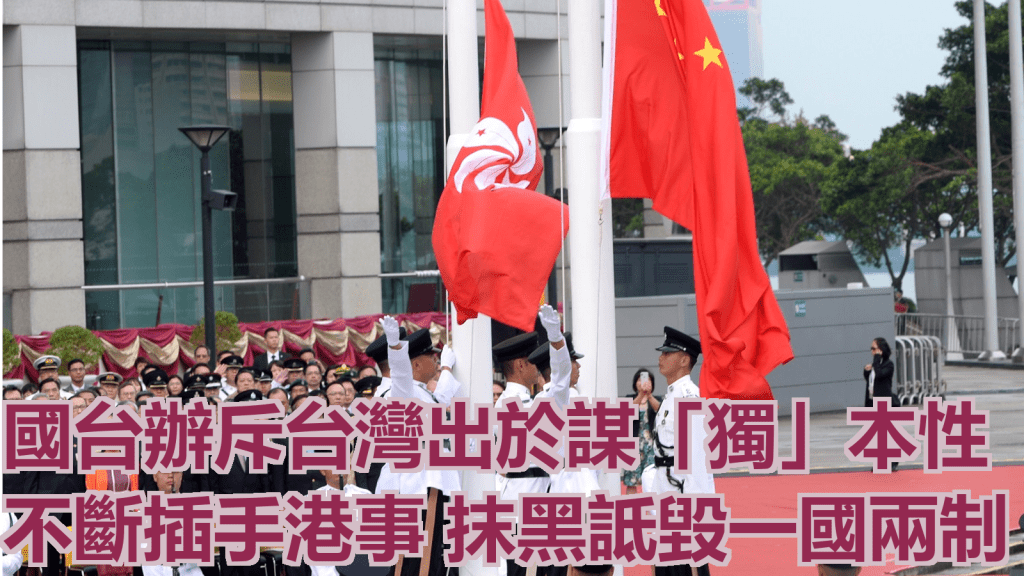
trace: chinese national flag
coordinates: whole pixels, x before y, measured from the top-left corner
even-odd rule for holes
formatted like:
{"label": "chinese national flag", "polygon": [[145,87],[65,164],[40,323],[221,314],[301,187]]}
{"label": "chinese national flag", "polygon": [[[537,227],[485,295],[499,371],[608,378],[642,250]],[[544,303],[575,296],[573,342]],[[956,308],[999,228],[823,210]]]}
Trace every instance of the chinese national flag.
{"label": "chinese national flag", "polygon": [[773,397],[765,377],[775,366],[793,359],[788,330],[759,257],[751,188],[729,66],[702,0],[609,0],[606,75],[606,127],[605,172],[611,197],[651,197],[655,209],[693,232],[697,310],[704,361],[699,381],[702,396],[709,398],[768,399]]}
{"label": "chinese national flag", "polygon": [[534,191],[542,172],[534,118],[528,95],[518,72],[515,42],[511,27],[499,0],[485,0],[486,37],[485,67],[480,120],[464,143],[453,165],[436,211],[432,240],[438,267],[461,323],[482,313],[511,326],[530,331],[534,329],[538,305],[568,229],[568,208],[561,203]]}

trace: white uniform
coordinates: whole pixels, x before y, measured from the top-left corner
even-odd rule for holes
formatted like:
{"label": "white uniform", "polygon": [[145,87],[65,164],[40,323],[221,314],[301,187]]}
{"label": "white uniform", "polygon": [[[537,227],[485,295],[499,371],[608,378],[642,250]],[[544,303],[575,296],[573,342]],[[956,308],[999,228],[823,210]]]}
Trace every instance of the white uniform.
{"label": "white uniform", "polygon": [[[0,552],[2,555],[2,576],[13,576],[19,572],[23,562],[21,551],[19,550],[14,553],[9,554]],[[7,512],[0,515],[0,534],[4,533],[16,524],[17,520],[13,513]]]}
{"label": "white uniform", "polygon": [[[707,471],[705,445],[706,434],[703,427],[704,415],[691,416],[689,439],[690,447],[691,473],[683,475],[672,473],[672,478],[682,484],[682,494],[711,494],[715,492],[713,475]],[[655,437],[663,446],[665,456],[675,456],[675,398],[700,398],[699,389],[688,374],[669,386],[656,417],[655,426]],[[679,488],[669,481],[667,469],[663,467],[649,466],[642,473],[642,490],[646,493],[679,492]],[[662,455],[656,446],[655,453],[656,457]]]}
{"label": "white uniform", "polygon": [[[445,398],[449,400],[457,394],[461,386],[449,371],[443,371],[434,393],[430,392],[424,383],[413,380],[411,361],[408,354],[408,341],[401,341],[401,350],[395,350],[388,346],[389,363],[391,370],[391,379],[390,398],[413,398],[429,403],[447,404],[440,399]],[[398,490],[400,494],[427,494],[428,487],[433,487],[446,494],[462,489],[458,471],[452,470],[423,470],[419,472],[400,473],[391,471],[390,464],[386,464],[381,472],[376,488],[378,495],[386,490]]]}
{"label": "white uniform", "polygon": [[[312,576],[338,576],[337,568],[334,566],[310,565],[311,572]],[[351,484],[346,484],[343,490],[346,497],[351,497],[355,495],[360,495],[371,494],[368,490],[363,489]],[[338,489],[328,485],[324,485],[316,490],[323,491],[340,491]],[[354,504],[351,504],[350,509],[354,508]]]}
{"label": "white uniform", "polygon": [[[548,394],[559,406],[563,411],[567,408],[575,390],[571,386],[571,377],[572,363],[567,344],[560,349],[550,348],[551,380],[542,394]],[[598,472],[594,470],[563,470],[552,476],[549,493],[584,493],[588,495],[593,491],[599,491]],[[564,446],[559,454],[564,456]],[[575,397],[581,396],[576,392]]]}
{"label": "white uniform", "polygon": [[237,388],[227,383],[226,377],[222,379],[219,395],[222,402],[229,399],[237,392]]}
{"label": "white uniform", "polygon": [[[548,493],[552,480],[550,476],[516,478],[508,478],[501,474],[495,474],[495,487],[502,500],[518,500],[520,494],[529,494]],[[507,398],[519,398],[524,409],[529,409],[535,399],[530,396],[529,388],[516,382],[508,381],[505,389],[498,399],[497,406],[502,405]],[[552,398],[561,406],[567,403],[567,390],[562,390],[561,383],[558,390],[547,389],[537,394],[537,399],[548,397]],[[564,388],[568,389],[568,376],[564,382]],[[500,429],[497,423],[494,427],[496,433]],[[527,469],[540,469],[535,466],[531,466]],[[563,346],[566,356],[568,355],[567,349]]]}
{"label": "white uniform", "polygon": [[381,383],[378,386],[374,393],[374,397],[380,398],[384,398],[386,394],[390,392],[392,381],[390,377],[382,377]]}

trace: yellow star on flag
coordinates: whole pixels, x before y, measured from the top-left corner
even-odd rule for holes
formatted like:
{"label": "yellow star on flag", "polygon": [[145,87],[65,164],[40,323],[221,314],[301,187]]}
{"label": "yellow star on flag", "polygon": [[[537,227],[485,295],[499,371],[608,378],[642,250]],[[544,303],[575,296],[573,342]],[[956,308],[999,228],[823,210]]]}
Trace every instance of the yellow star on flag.
{"label": "yellow star on flag", "polygon": [[663,8],[661,6],[661,0],[654,0],[655,8],[656,6],[656,11],[658,16],[667,16],[667,14]]}
{"label": "yellow star on flag", "polygon": [[706,36],[704,48],[694,53],[694,54],[703,57],[703,70],[705,70],[712,62],[716,64],[720,67],[724,67],[723,66],[719,57],[722,51],[713,47],[708,38]]}

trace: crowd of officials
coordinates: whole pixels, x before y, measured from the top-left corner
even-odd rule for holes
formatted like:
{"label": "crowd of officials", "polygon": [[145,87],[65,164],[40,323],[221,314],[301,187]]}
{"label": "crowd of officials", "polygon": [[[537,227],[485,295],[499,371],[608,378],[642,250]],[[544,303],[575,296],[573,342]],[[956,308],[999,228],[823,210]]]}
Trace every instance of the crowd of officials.
{"label": "crowd of officials", "polygon": [[[384,334],[364,350],[375,366],[325,366],[309,348],[292,357],[283,352],[279,330],[270,327],[264,334],[268,349],[249,366],[233,351],[220,351],[214,359],[203,345],[195,350],[196,365],[179,376],[140,360],[135,364],[138,377],[125,379],[113,372],[98,374],[94,386],[85,385],[86,367],[80,359],[66,363],[71,382],[63,385],[57,375],[62,360],[45,355],[34,362],[39,382],[4,388],[4,400],[65,400],[71,402],[76,416],[102,395],[137,412],[154,397],[181,397],[185,403],[202,396],[210,403],[271,399],[281,401],[285,413],[296,411],[306,399],[320,395],[326,403],[348,409],[357,397],[408,398],[443,404],[468,393],[451,372],[456,356],[451,347],[437,350],[427,329],[407,334],[392,317],[383,317]],[[444,504],[452,492],[462,489],[456,471],[392,473],[386,464],[371,466],[370,471],[341,477],[328,470],[289,474],[287,459],[264,474],[248,473],[246,459],[236,456],[227,474],[185,472],[126,475],[116,471],[98,471],[87,475],[31,472],[4,476],[4,492],[15,494],[72,494],[95,490],[231,494],[309,492],[315,490],[343,490],[350,495],[397,490],[403,494],[427,494],[428,508],[424,518],[426,532],[435,534],[426,567],[415,557],[400,558],[394,567],[370,567],[365,556],[357,556],[349,567],[281,566],[279,554],[267,551],[254,566],[227,565],[221,550],[214,566],[80,566],[50,547],[43,569],[28,568],[17,558],[5,558],[3,576],[30,576],[38,569],[43,576],[334,576],[456,576],[458,569],[446,567],[443,561]],[[622,472],[625,483],[648,492],[714,493],[714,478],[704,467],[704,433],[701,420],[693,421],[691,439],[695,465],[691,474],[674,474],[674,397],[699,397],[699,387],[689,376],[701,351],[699,340],[666,326],[664,343],[657,348],[659,371],[668,384],[664,395],[656,395],[652,372],[642,369],[633,378],[634,401],[642,414],[633,433],[641,438],[641,458],[633,469]],[[580,393],[576,389],[583,356],[573,348],[571,333],[561,334],[559,314],[544,305],[535,332],[517,335],[495,345],[494,403],[517,398],[527,409],[536,398],[551,398],[562,408]],[[589,493],[600,489],[596,471],[563,471],[551,476],[536,466],[523,471],[496,475],[495,487],[503,499],[512,500],[525,493]],[[611,565],[537,568],[537,576],[560,576],[566,573],[610,574]],[[708,574],[708,567],[660,566],[654,571],[661,576]],[[528,570],[508,560],[500,572],[505,576],[524,576]],[[13,515],[4,515],[8,527],[17,520]],[[60,519],[70,526],[70,514]]]}

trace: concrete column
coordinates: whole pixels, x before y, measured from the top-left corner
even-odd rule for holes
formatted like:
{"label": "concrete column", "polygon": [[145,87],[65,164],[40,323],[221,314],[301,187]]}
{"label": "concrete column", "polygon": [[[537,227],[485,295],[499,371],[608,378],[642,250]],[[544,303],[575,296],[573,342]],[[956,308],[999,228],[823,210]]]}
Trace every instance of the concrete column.
{"label": "concrete column", "polygon": [[68,325],[85,325],[84,264],[77,78],[76,34],[74,26],[19,25],[3,27],[3,292],[11,298],[11,327],[16,334],[35,334]]}
{"label": "concrete column", "polygon": [[298,241],[298,273],[311,279],[312,317],[348,317],[381,312],[379,213],[376,144],[375,84],[372,33],[329,32],[293,35],[292,55],[296,169],[296,190]]}

